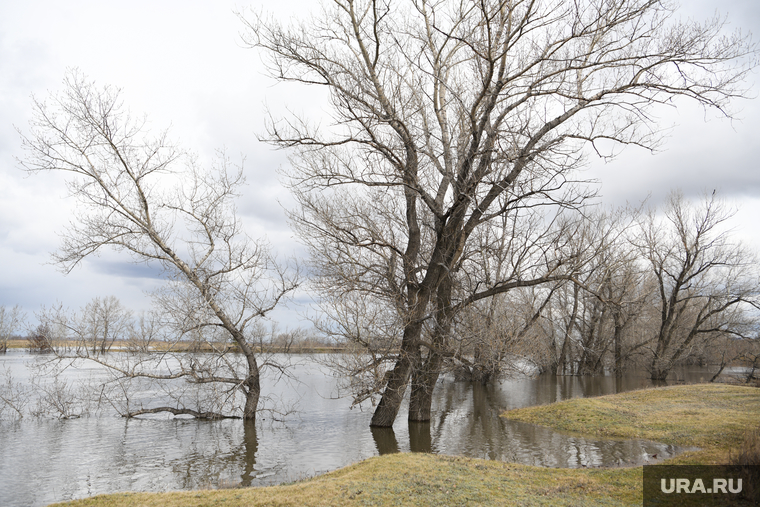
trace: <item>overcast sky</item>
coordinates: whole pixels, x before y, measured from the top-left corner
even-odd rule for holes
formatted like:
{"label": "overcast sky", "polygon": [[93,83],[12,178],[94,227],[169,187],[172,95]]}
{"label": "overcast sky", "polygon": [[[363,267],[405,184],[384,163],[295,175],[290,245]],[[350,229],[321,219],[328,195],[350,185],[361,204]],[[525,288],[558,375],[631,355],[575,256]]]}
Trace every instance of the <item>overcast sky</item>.
{"label": "overcast sky", "polygon": [[[301,10],[309,1],[231,2],[225,0],[104,2],[93,0],[28,0],[24,2],[0,1],[0,306],[22,305],[31,321],[40,306],[61,302],[71,309],[79,308],[96,296],[115,295],[132,310],[148,309],[151,303],[144,292],[157,284],[156,274],[141,265],[130,264],[125,256],[106,252],[65,275],[49,263],[75,202],[67,198],[61,178],[51,174],[25,176],[14,158],[22,156],[16,127],[25,130],[31,114],[31,94],[44,98],[49,91],[59,90],[67,68],[75,67],[99,83],[122,87],[124,100],[133,111],[147,113],[156,129],[170,126],[173,137],[208,160],[217,148],[225,148],[233,158],[244,158],[249,182],[239,206],[251,237],[266,236],[281,256],[299,255],[299,246],[287,227],[280,203],[288,204],[289,196],[279,183],[276,170],[287,162],[285,154],[257,141],[256,134],[263,131],[262,115],[265,101],[276,108],[287,102],[299,108],[317,107],[311,97],[294,95],[297,88],[275,87],[263,70],[258,52],[243,47],[239,36],[244,27],[233,12],[250,7],[264,8],[282,17]],[[738,120],[729,121],[704,112],[687,104],[663,113],[663,124],[675,126],[661,153],[654,155],[635,149],[625,150],[612,164],[592,160],[587,176],[600,178],[604,203],[639,202],[651,193],[653,202],[660,201],[671,188],[680,187],[688,197],[697,197],[701,191],[714,189],[739,208],[735,223],[738,237],[760,250],[760,99],[735,102]],[[718,12],[728,17],[729,25],[760,36],[760,3],[755,0],[687,0],[682,15],[704,20]],[[284,325],[298,325],[297,312],[306,308],[295,303],[274,316]],[[752,75],[754,96],[760,91],[758,72]],[[302,294],[296,299],[303,303],[308,299]]]}

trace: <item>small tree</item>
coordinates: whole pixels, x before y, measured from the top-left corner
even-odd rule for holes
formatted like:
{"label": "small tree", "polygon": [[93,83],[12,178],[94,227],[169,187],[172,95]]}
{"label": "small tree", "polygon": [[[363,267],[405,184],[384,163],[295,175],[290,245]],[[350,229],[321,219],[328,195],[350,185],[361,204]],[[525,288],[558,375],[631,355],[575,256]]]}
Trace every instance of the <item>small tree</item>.
{"label": "small tree", "polygon": [[83,309],[83,317],[87,324],[86,336],[90,341],[93,354],[107,352],[117,338],[124,338],[131,324],[132,312],[122,306],[118,299],[114,295],[103,298],[96,297]]}
{"label": "small tree", "polygon": [[4,353],[7,351],[9,338],[10,339],[23,323],[24,317],[20,307],[17,305],[12,308],[7,308],[3,306],[0,306],[0,353]]}
{"label": "small tree", "polygon": [[152,347],[159,344],[161,341],[166,342],[161,320],[157,311],[142,311],[131,323],[128,330],[128,340],[127,347],[130,351],[137,352],[150,352]]}
{"label": "small tree", "polygon": [[32,330],[31,330],[27,336],[28,347],[30,352],[49,352],[53,350],[54,342],[53,332],[50,326],[46,323],[41,323]]}
{"label": "small tree", "polygon": [[[146,131],[146,119],[132,117],[120,101],[119,90],[107,86],[98,88],[76,71],[67,74],[64,90],[45,101],[34,100],[35,115],[30,123],[30,133],[21,137],[28,156],[20,163],[31,173],[54,171],[66,174],[69,191],[79,203],[76,216],[65,233],[55,259],[66,273],[92,254],[108,247],[129,254],[132,261],[162,267],[168,280],[155,298],[180,335],[191,332],[217,336],[217,330],[240,350],[246,360],[238,366],[220,359],[201,368],[183,363],[171,374],[147,373],[133,369],[115,368],[122,375],[146,375],[153,379],[184,379],[198,386],[226,385],[234,393],[243,393],[244,404],[236,414],[254,421],[260,394],[260,370],[255,349],[246,332],[251,324],[268,313],[297,286],[297,280],[276,264],[265,242],[251,240],[243,231],[233,202],[244,180],[242,167],[236,167],[222,154],[210,168],[199,167],[197,160],[171,143],[165,131],[153,136]],[[155,406],[154,410],[218,417],[224,414]],[[218,374],[217,365],[225,367],[225,374]]]}

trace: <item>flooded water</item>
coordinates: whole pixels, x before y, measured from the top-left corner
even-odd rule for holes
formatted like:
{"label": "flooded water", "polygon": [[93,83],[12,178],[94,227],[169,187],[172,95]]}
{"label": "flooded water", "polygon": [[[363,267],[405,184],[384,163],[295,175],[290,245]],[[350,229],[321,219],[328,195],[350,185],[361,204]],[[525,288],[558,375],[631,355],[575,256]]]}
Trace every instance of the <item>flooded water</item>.
{"label": "flooded water", "polygon": [[[0,489],[3,506],[41,506],[53,502],[118,491],[155,491],[277,484],[314,476],[380,454],[395,452],[428,452],[509,461],[551,467],[599,467],[641,464],[656,455],[659,461],[680,451],[672,446],[644,441],[597,440],[570,436],[541,427],[505,420],[498,415],[504,410],[573,398],[609,394],[649,386],[648,380],[638,376],[593,378],[544,376],[514,379],[492,386],[450,381],[439,382],[433,400],[434,419],[429,423],[408,423],[403,409],[392,429],[369,429],[372,407],[350,408],[350,399],[340,397],[336,380],[310,356],[301,356],[292,369],[296,381],[263,388],[284,406],[296,405],[297,411],[278,421],[265,412],[255,426],[238,420],[206,421],[178,418],[123,419],[114,415],[64,420],[25,417],[18,421],[0,421]],[[12,369],[15,378],[23,378],[25,365],[35,359],[18,351],[0,357],[0,364]],[[691,383],[711,378],[705,370],[680,371],[677,378]]]}

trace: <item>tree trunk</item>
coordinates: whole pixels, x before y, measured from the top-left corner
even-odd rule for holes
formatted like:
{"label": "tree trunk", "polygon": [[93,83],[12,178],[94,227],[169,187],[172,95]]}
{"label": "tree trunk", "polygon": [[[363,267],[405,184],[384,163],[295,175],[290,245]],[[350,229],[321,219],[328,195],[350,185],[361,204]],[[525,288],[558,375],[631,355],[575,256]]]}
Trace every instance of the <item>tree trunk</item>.
{"label": "tree trunk", "polygon": [[555,373],[557,375],[563,375],[567,374],[567,365],[571,351],[570,350],[570,343],[571,335],[577,317],[578,307],[578,299],[579,287],[574,284],[573,291],[573,305],[571,314],[566,328],[560,355]]}
{"label": "tree trunk", "polygon": [[257,409],[261,390],[260,387],[260,372],[254,355],[251,353],[246,355],[248,366],[248,376],[244,382],[245,402],[243,420],[255,422]]}
{"label": "tree trunk", "polygon": [[419,335],[421,331],[421,324],[408,325],[405,330],[401,350],[395,366],[387,375],[386,386],[380,401],[373,415],[370,425],[372,427],[392,427],[401,405],[411,372],[419,366],[420,358]]}
{"label": "tree trunk", "polygon": [[614,344],[614,368],[616,377],[621,377],[623,372],[622,343],[622,332],[624,326],[619,323],[619,318],[615,315]]}
{"label": "tree trunk", "polygon": [[430,421],[431,415],[432,395],[439,376],[443,358],[439,353],[431,351],[423,365],[418,369],[412,372],[412,377],[408,420],[416,422],[425,422]]}
{"label": "tree trunk", "polygon": [[494,376],[492,369],[486,368],[482,365],[479,364],[474,367],[472,372],[471,381],[477,383],[484,385],[490,383]]}
{"label": "tree trunk", "polygon": [[425,361],[420,363],[420,367],[412,371],[412,377],[408,421],[425,422],[430,421],[431,415],[432,394],[440,374],[443,358],[439,350],[444,350],[447,344],[447,340],[451,327],[451,317],[450,312],[452,287],[450,278],[446,274],[438,288],[436,298],[436,321],[432,343],[438,350],[429,350]]}
{"label": "tree trunk", "polygon": [[652,361],[650,368],[650,377],[653,381],[657,381],[662,382],[666,381],[670,371],[671,367],[668,362],[661,359],[655,356]]}

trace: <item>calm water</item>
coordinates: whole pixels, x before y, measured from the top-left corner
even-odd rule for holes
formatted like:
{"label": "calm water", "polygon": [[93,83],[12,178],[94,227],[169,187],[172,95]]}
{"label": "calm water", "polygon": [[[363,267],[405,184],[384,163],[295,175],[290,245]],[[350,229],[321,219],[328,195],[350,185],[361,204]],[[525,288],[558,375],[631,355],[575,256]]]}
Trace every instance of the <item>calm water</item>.
{"label": "calm water", "polygon": [[[552,467],[590,467],[640,464],[656,454],[660,460],[679,451],[672,446],[643,441],[596,440],[569,436],[540,427],[508,421],[497,416],[504,410],[578,397],[593,396],[646,387],[648,381],[631,375],[622,379],[542,376],[509,380],[489,387],[463,382],[439,382],[433,403],[434,419],[429,423],[407,423],[405,412],[401,412],[393,429],[370,430],[372,407],[350,409],[350,399],[340,398],[336,380],[309,356],[301,356],[292,370],[299,382],[264,384],[265,392],[285,406],[296,405],[297,411],[278,421],[265,413],[255,426],[236,420],[210,422],[179,418],[124,419],[106,416],[59,420],[26,417],[19,421],[0,421],[0,493],[2,506],[35,506],[102,493],[121,491],[158,491],[220,487],[236,485],[255,486],[287,482],[323,473],[376,455],[391,452],[429,452],[510,461]],[[10,367],[16,379],[23,378],[30,356],[14,351],[0,357],[0,366]],[[690,382],[710,379],[704,369],[679,373],[679,378]]]}

